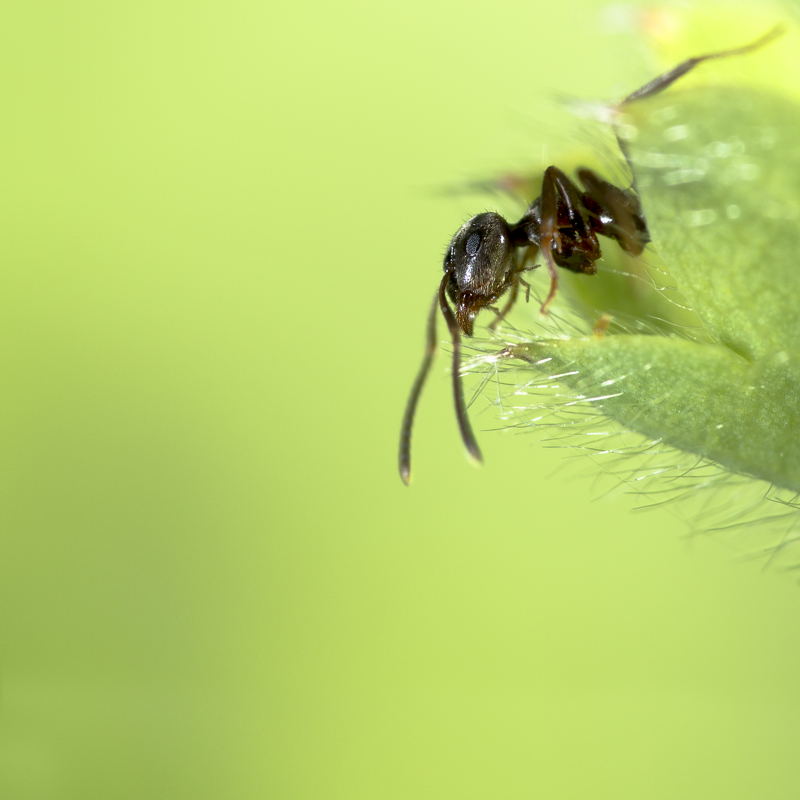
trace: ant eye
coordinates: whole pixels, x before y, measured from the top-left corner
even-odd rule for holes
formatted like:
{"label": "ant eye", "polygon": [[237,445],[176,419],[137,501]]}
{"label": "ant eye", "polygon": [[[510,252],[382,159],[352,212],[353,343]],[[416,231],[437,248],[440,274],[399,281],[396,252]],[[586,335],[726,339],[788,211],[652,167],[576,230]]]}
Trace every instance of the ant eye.
{"label": "ant eye", "polygon": [[465,246],[466,254],[471,257],[475,255],[480,247],[481,243],[481,235],[477,232],[473,232],[468,238]]}

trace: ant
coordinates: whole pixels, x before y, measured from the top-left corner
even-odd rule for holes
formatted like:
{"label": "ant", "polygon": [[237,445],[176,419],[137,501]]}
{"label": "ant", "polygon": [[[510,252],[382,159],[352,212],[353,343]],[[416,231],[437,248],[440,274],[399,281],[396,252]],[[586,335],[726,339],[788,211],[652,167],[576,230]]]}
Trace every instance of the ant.
{"label": "ant", "polygon": [[[483,461],[467,415],[460,375],[460,333],[472,337],[475,316],[485,306],[498,316],[489,326],[492,330],[504,319],[516,302],[521,283],[529,300],[530,286],[521,275],[537,267],[533,262],[540,251],[550,277],[550,290],[540,310],[545,315],[559,287],[556,266],[587,275],[597,274],[596,261],[602,257],[597,235],[616,240],[625,251],[634,256],[641,255],[650,238],[638,197],[632,189],[621,189],[601,179],[590,169],[579,169],[577,175],[583,187],[583,192],[557,167],[549,166],[544,173],[541,192],[517,223],[509,224],[500,214],[488,212],[472,217],[454,235],[444,256],[444,273],[428,317],[424,358],[410,393],[402,423],[399,453],[400,476],[407,486],[410,480],[410,444],[413,421],[420,394],[430,369],[436,347],[436,327],[437,305],[444,317],[452,340],[453,352],[452,377],[455,409],[462,440],[470,456],[477,462]],[[748,53],[769,43],[784,32],[779,26],[749,45],[688,59],[628,95],[616,108],[620,110],[629,103],[657,94],[701,63],[709,60]],[[492,305],[510,289],[508,299],[502,311]]]}

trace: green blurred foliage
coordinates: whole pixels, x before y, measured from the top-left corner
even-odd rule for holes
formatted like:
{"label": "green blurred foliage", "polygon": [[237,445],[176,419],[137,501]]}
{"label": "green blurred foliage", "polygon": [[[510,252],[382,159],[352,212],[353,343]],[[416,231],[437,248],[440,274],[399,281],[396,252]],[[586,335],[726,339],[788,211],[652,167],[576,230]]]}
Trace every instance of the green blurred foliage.
{"label": "green blurred foliage", "polygon": [[[791,584],[735,566],[712,542],[680,547],[681,526],[669,514],[631,515],[632,498],[595,503],[591,481],[554,475],[564,456],[528,440],[482,434],[486,468],[472,471],[463,463],[443,367],[426,391],[415,435],[416,483],[407,491],[395,473],[396,440],[405,396],[421,353],[424,319],[449,234],[486,198],[442,195],[441,188],[522,164],[541,168],[558,149],[575,145],[544,96],[619,97],[654,73],[634,35],[606,30],[597,20],[603,4],[585,1],[565,7],[531,3],[380,5],[352,2],[312,5],[32,3],[5,9],[3,30],[3,309],[3,526],[5,536],[4,796],[18,798],[197,797],[264,798],[722,797],[793,797],[797,780],[793,757],[800,698],[795,688],[797,593]],[[497,424],[480,400],[472,410],[479,432]]]}

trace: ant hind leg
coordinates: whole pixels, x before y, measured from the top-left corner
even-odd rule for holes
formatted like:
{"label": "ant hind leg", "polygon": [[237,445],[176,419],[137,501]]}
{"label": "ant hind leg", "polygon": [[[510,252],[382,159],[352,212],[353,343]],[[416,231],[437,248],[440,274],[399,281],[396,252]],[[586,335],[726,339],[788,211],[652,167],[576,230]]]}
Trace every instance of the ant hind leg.
{"label": "ant hind leg", "polygon": [[658,76],[626,97],[619,105],[620,108],[634,101],[652,96],[662,91],[703,62],[710,60],[749,53],[770,43],[784,34],[786,29],[783,25],[777,25],[764,35],[749,45],[708,54],[688,59],[683,62],[668,72]]}
{"label": "ant hind leg", "polygon": [[561,239],[557,224],[557,208],[556,187],[557,175],[561,172],[554,167],[549,167],[545,172],[543,179],[541,199],[541,207],[540,248],[551,279],[551,286],[547,297],[542,305],[540,310],[542,314],[547,314],[547,309],[557,293],[558,283],[558,276],[552,252],[554,244],[559,252],[561,248]]}

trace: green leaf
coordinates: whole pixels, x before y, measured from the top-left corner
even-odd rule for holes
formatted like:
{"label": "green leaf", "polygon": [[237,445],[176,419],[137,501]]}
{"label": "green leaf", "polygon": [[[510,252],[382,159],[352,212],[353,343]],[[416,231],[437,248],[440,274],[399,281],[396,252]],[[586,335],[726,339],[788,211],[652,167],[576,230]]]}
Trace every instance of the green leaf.
{"label": "green leaf", "polygon": [[637,103],[630,108],[628,133],[635,135],[630,154],[654,245],[682,292],[715,339],[750,360],[783,350],[796,351],[800,343],[800,316],[797,312],[800,298],[800,137],[800,107],[782,98],[750,89],[700,89]]}

